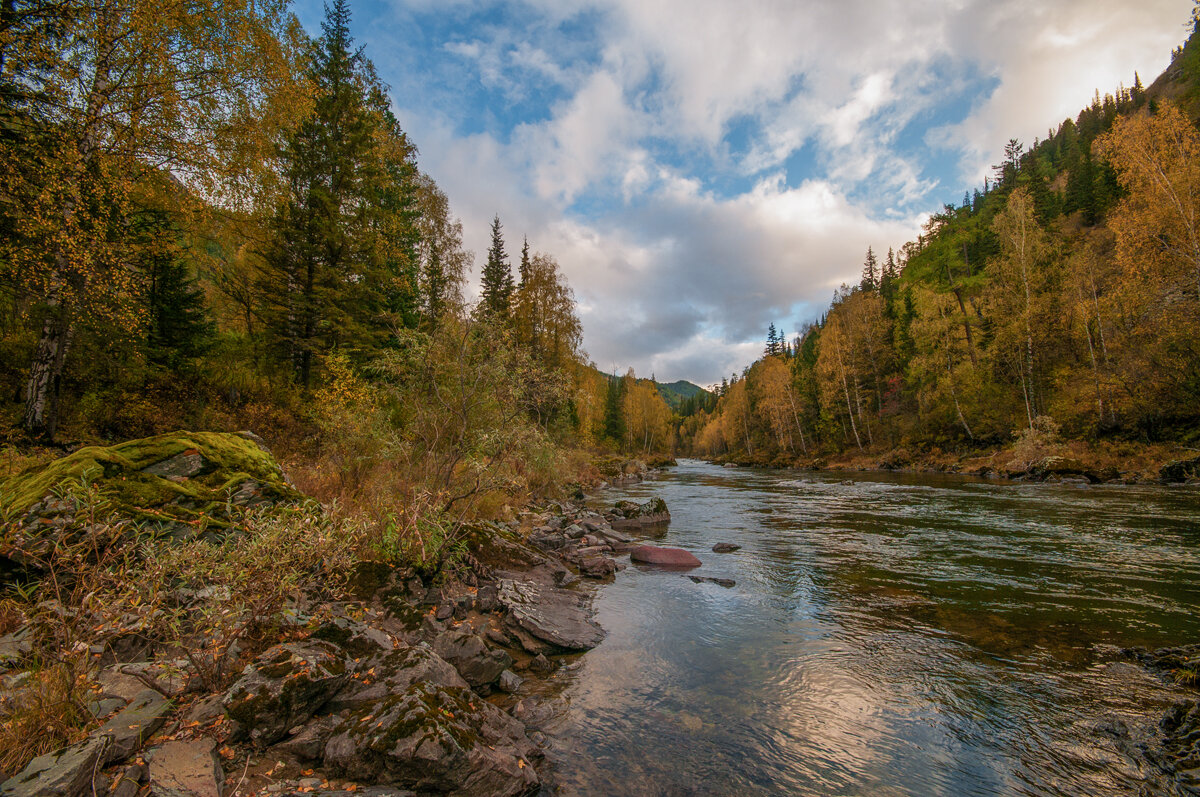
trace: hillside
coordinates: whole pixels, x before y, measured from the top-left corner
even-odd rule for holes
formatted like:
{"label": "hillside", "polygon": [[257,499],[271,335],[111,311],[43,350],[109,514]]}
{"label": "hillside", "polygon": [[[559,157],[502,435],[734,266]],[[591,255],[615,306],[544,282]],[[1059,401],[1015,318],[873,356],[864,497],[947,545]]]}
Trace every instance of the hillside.
{"label": "hillside", "polygon": [[757,361],[727,387],[715,408],[684,419],[679,428],[682,448],[702,455],[785,464],[851,456],[892,467],[953,456],[983,456],[976,468],[1021,474],[1045,458],[1104,459],[1116,468],[1141,456],[1145,445],[1156,445],[1149,459],[1166,459],[1197,440],[1200,418],[1200,213],[1200,44],[1195,33],[1148,89],[1136,75],[1130,87],[1102,96],[1029,148],[1012,139],[986,183],[933,215],[920,237],[884,255],[868,250],[859,284],[842,287],[824,316],[778,354]]}
{"label": "hillside", "polygon": [[670,407],[677,410],[685,401],[694,397],[699,394],[707,392],[702,388],[685,380],[680,380],[672,383],[657,383],[658,390]]}

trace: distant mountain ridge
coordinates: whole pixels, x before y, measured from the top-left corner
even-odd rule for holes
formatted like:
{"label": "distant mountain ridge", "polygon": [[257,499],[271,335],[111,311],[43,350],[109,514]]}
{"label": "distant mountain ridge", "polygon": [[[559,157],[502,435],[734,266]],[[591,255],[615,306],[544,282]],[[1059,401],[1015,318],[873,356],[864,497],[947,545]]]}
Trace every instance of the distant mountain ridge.
{"label": "distant mountain ridge", "polygon": [[678,409],[684,402],[700,393],[707,392],[704,388],[685,380],[679,380],[671,383],[656,383],[656,387],[663,398],[672,409]]}

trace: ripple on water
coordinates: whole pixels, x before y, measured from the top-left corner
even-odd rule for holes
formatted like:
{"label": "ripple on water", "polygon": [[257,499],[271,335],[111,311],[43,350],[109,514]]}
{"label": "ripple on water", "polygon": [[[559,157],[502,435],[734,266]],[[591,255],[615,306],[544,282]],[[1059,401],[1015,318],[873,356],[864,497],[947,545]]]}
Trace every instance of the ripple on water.
{"label": "ripple on water", "polygon": [[[1148,733],[1176,690],[1103,652],[1103,645],[1152,647],[1200,638],[1199,495],[1166,489],[1005,485],[965,479],[867,473],[844,485],[844,476],[725,469],[686,461],[667,477],[603,495],[598,503],[660,494],[674,518],[662,543],[694,551],[705,564],[696,573],[736,579],[734,589],[694,583],[680,574],[629,568],[596,592],[597,617],[610,634],[575,673],[556,679],[564,701],[549,730],[556,794],[882,794],[887,795],[1132,794],[1159,789],[1098,727],[1115,717]],[[716,541],[742,545],[737,554],[711,554]]]}

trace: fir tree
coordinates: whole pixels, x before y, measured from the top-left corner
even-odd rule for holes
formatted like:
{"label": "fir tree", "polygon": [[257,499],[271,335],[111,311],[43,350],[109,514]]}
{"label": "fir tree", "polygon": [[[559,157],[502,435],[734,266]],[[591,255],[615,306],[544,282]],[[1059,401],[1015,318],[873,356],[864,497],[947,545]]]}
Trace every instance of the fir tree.
{"label": "fir tree", "polygon": [[482,275],[482,289],[481,306],[483,314],[496,318],[506,318],[510,309],[514,287],[511,269],[505,249],[501,223],[497,214],[493,221],[491,229],[491,242]]}

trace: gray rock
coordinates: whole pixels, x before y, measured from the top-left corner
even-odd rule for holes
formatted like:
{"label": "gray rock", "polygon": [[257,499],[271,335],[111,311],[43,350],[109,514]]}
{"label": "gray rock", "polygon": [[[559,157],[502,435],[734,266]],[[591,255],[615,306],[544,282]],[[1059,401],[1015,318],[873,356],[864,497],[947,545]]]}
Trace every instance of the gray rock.
{"label": "gray rock", "polygon": [[95,734],[80,742],[36,758],[18,774],[0,785],[0,794],[4,797],[81,797],[94,791],[93,777],[103,763],[105,752],[111,742],[111,737],[101,734]]}
{"label": "gray rock", "polygon": [[555,669],[555,664],[543,654],[537,654],[529,664],[529,668],[536,673],[545,674],[552,673]]}
{"label": "gray rock", "polygon": [[670,520],[670,514],[664,501],[660,498],[654,498],[640,505],[630,501],[619,501],[614,505],[611,525],[614,529],[637,528],[667,524]]}
{"label": "gray rock", "polygon": [[173,741],[153,750],[150,759],[150,782],[151,794],[155,797],[221,797],[224,775],[215,751],[216,742],[210,738],[188,741]]}
{"label": "gray rock", "polygon": [[326,716],[314,720],[307,725],[294,729],[295,733],[289,738],[271,747],[271,755],[280,754],[290,756],[300,761],[316,761],[322,758],[325,746],[339,721],[336,717]]}
{"label": "gray rock", "polygon": [[540,783],[531,761],[539,752],[526,737],[523,725],[465,688],[445,687],[421,681],[375,705],[362,708],[348,717],[325,747],[324,764],[336,773],[356,781],[410,788],[420,792],[517,797],[534,791]]}
{"label": "gray rock", "polygon": [[326,706],[330,712],[359,708],[380,702],[389,695],[405,691],[414,683],[423,681],[449,687],[466,688],[468,684],[453,667],[426,646],[411,646],[397,649],[360,664],[357,671],[342,690]]}
{"label": "gray rock", "polygon": [[117,665],[116,670],[142,681],[142,688],[149,687],[155,689],[168,698],[178,697],[186,689],[189,679],[187,671],[188,662],[183,659],[169,662],[145,662]]}
{"label": "gray rock", "polygon": [[565,650],[588,650],[598,645],[605,635],[603,629],[591,619],[585,597],[577,593],[533,582],[506,579],[500,582],[499,600],[508,612],[508,621],[539,640]]}
{"label": "gray rock", "polygon": [[454,631],[438,636],[433,645],[434,651],[445,661],[455,667],[463,678],[474,688],[494,684],[500,676],[514,662],[507,652],[499,650],[489,650],[483,640],[478,636],[466,631]]}
{"label": "gray rock", "polygon": [[27,625],[14,632],[0,638],[0,671],[9,669],[17,665],[32,652],[32,645],[30,637],[31,631],[31,626]]}
{"label": "gray rock", "polygon": [[352,657],[369,657],[393,648],[395,642],[383,631],[347,617],[341,616],[325,621],[311,634],[313,638],[327,641],[336,645]]}
{"label": "gray rock", "polygon": [[500,691],[511,694],[516,692],[524,681],[512,671],[506,669],[501,673],[497,682],[497,686]]}
{"label": "gray rock", "polygon": [[479,588],[475,600],[476,608],[481,612],[490,612],[497,606],[498,590],[494,585],[486,585]]}
{"label": "gray rock", "polygon": [[109,784],[107,797],[136,797],[141,788],[141,782],[145,779],[148,769],[145,765],[133,764],[117,770]]}
{"label": "gray rock", "polygon": [[718,553],[727,553],[739,550],[741,546],[736,544],[724,542],[716,543],[712,548],[712,551]]}
{"label": "gray rock", "polygon": [[98,682],[104,695],[120,698],[128,702],[132,700],[139,694],[148,687],[146,682],[134,676],[123,672],[119,668],[120,664],[103,669],[98,677]]}
{"label": "gray rock", "polygon": [[269,649],[243,671],[241,678],[226,692],[224,703],[227,713],[250,733],[251,739],[261,745],[268,745],[279,739],[290,729],[302,724],[335,695],[349,679],[348,663],[342,651],[333,644],[318,640],[278,645]]}
{"label": "gray rock", "polygon": [[109,735],[112,740],[106,751],[104,758],[105,763],[125,760],[140,748],[142,744],[162,726],[174,707],[162,695],[153,689],[145,688],[123,709],[101,727],[97,733]]}
{"label": "gray rock", "polygon": [[148,467],[142,469],[142,473],[167,478],[189,478],[201,474],[208,463],[197,449],[190,449]]}

